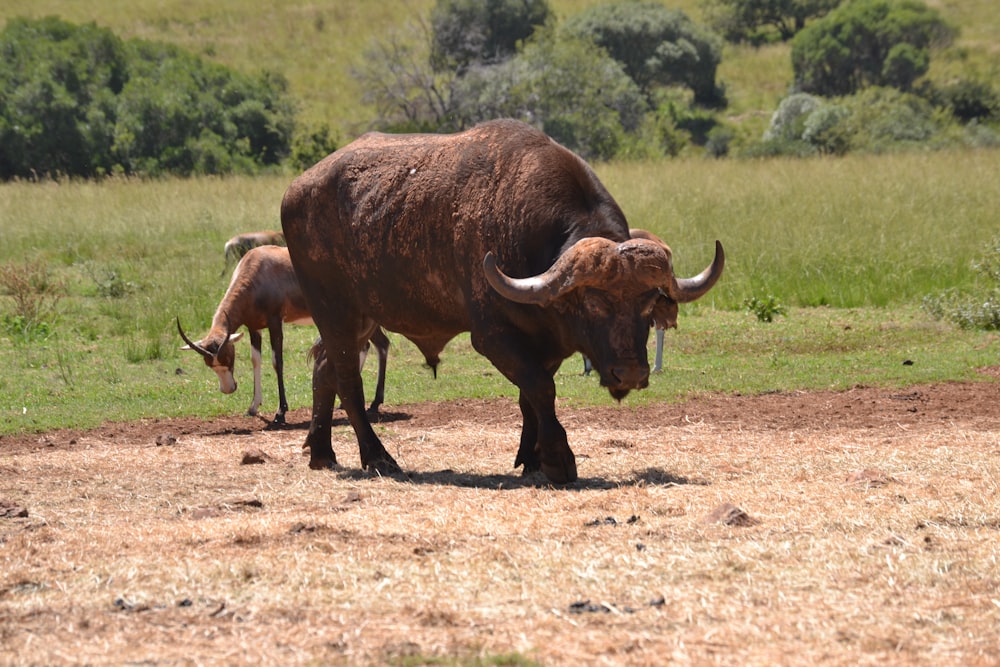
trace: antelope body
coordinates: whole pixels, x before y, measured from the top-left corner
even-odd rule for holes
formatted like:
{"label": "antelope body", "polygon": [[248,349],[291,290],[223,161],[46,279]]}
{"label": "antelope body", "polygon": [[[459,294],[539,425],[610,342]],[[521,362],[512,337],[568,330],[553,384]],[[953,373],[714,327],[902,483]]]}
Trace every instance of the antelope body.
{"label": "antelope body", "polygon": [[[283,323],[313,325],[312,316],[301,291],[286,248],[270,245],[250,249],[240,261],[234,271],[228,288],[213,317],[211,329],[200,341],[194,342],[185,334],[178,319],[178,330],[186,345],[180,349],[192,349],[201,354],[205,362],[218,376],[220,391],[225,394],[233,393],[238,388],[233,373],[235,361],[235,342],[244,335],[235,331],[244,326],[249,330],[254,380],[254,394],[247,415],[255,416],[262,401],[261,376],[261,330],[268,329],[272,355],[272,364],[277,377],[279,396],[279,408],[272,422],[283,423],[288,408],[283,377]],[[377,389],[369,411],[376,412],[384,397],[384,382],[389,340],[380,328],[371,336],[379,355],[379,369]],[[363,364],[369,345],[366,341],[361,351],[360,363]]]}
{"label": "antelope body", "polygon": [[225,274],[231,264],[238,261],[248,253],[251,249],[266,245],[285,246],[284,236],[282,232],[267,230],[240,234],[228,239],[224,247],[225,266],[220,277]]}

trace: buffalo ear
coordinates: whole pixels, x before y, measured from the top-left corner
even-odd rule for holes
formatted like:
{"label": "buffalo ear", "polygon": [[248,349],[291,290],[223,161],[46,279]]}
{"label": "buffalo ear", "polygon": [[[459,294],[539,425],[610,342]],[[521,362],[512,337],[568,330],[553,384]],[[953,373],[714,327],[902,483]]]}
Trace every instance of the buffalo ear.
{"label": "buffalo ear", "polygon": [[190,350],[194,349],[189,345],[186,344],[178,349],[182,350]]}
{"label": "buffalo ear", "polygon": [[230,335],[228,339],[229,341],[234,343],[239,340],[243,337],[243,332],[240,332],[231,334]]}

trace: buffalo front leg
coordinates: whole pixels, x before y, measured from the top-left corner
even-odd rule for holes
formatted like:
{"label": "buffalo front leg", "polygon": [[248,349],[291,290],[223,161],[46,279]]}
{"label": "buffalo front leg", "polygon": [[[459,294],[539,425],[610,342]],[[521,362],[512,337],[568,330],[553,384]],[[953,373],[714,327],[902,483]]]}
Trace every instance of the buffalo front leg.
{"label": "buffalo front leg", "polygon": [[528,475],[540,470],[541,466],[537,449],[538,443],[538,437],[537,418],[531,406],[522,391],[519,395],[519,404],[523,419],[520,443],[514,465],[515,469],[523,464],[523,474]]}
{"label": "buffalo front leg", "polygon": [[304,447],[309,448],[310,452],[309,468],[314,469],[326,469],[337,465],[336,457],[332,449],[331,432],[332,416],[337,387],[335,374],[331,365],[327,363],[326,354],[320,354],[314,364],[312,385],[313,397],[312,418]]}
{"label": "buffalo front leg", "polygon": [[494,364],[500,372],[520,389],[519,403],[523,419],[521,438],[515,465],[524,465],[525,475],[539,469],[554,484],[566,484],[575,481],[578,475],[574,455],[568,444],[566,433],[556,417],[555,410],[556,389],[553,377],[558,365],[538,358],[537,341],[526,340],[520,332],[500,333],[494,331],[482,335],[474,331],[472,337],[473,346]]}

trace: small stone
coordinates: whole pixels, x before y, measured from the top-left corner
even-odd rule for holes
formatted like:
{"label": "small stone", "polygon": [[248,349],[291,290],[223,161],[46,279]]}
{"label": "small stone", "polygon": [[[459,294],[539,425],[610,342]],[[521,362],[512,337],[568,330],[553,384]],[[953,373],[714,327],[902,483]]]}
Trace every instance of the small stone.
{"label": "small stone", "polygon": [[703,520],[704,523],[720,523],[730,526],[747,527],[757,525],[760,521],[752,517],[740,508],[730,503],[724,503],[708,514]]}
{"label": "small stone", "polygon": [[241,461],[241,465],[263,464],[271,458],[261,450],[255,448],[244,451]]}

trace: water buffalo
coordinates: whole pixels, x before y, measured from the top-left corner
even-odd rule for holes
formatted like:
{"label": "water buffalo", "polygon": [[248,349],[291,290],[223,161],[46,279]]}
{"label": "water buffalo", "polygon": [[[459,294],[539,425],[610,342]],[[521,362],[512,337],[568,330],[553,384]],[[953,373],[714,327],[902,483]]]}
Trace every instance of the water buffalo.
{"label": "water buffalo", "polygon": [[357,348],[379,324],[412,340],[434,368],[447,341],[468,330],[472,345],[518,388],[523,423],[515,467],[523,465],[525,474],[539,469],[555,484],[577,479],[575,458],[556,414],[554,374],[564,359],[579,351],[592,361],[610,395],[619,400],[648,384],[647,337],[657,313],[676,313],[676,304],[697,300],[715,284],[724,269],[724,252],[717,241],[713,263],[695,278],[679,279],[673,273],[670,248],[646,238],[631,239],[625,215],[584,160],[530,126],[513,120],[497,120],[451,135],[369,133],[325,158],[292,182],[282,200],[281,219],[292,263],[327,350],[327,363],[314,374],[312,422],[305,443],[311,450],[310,467],[321,468],[336,464],[330,433],[334,395],[339,394],[359,443],[361,466],[382,474],[400,471],[366,419]]}

